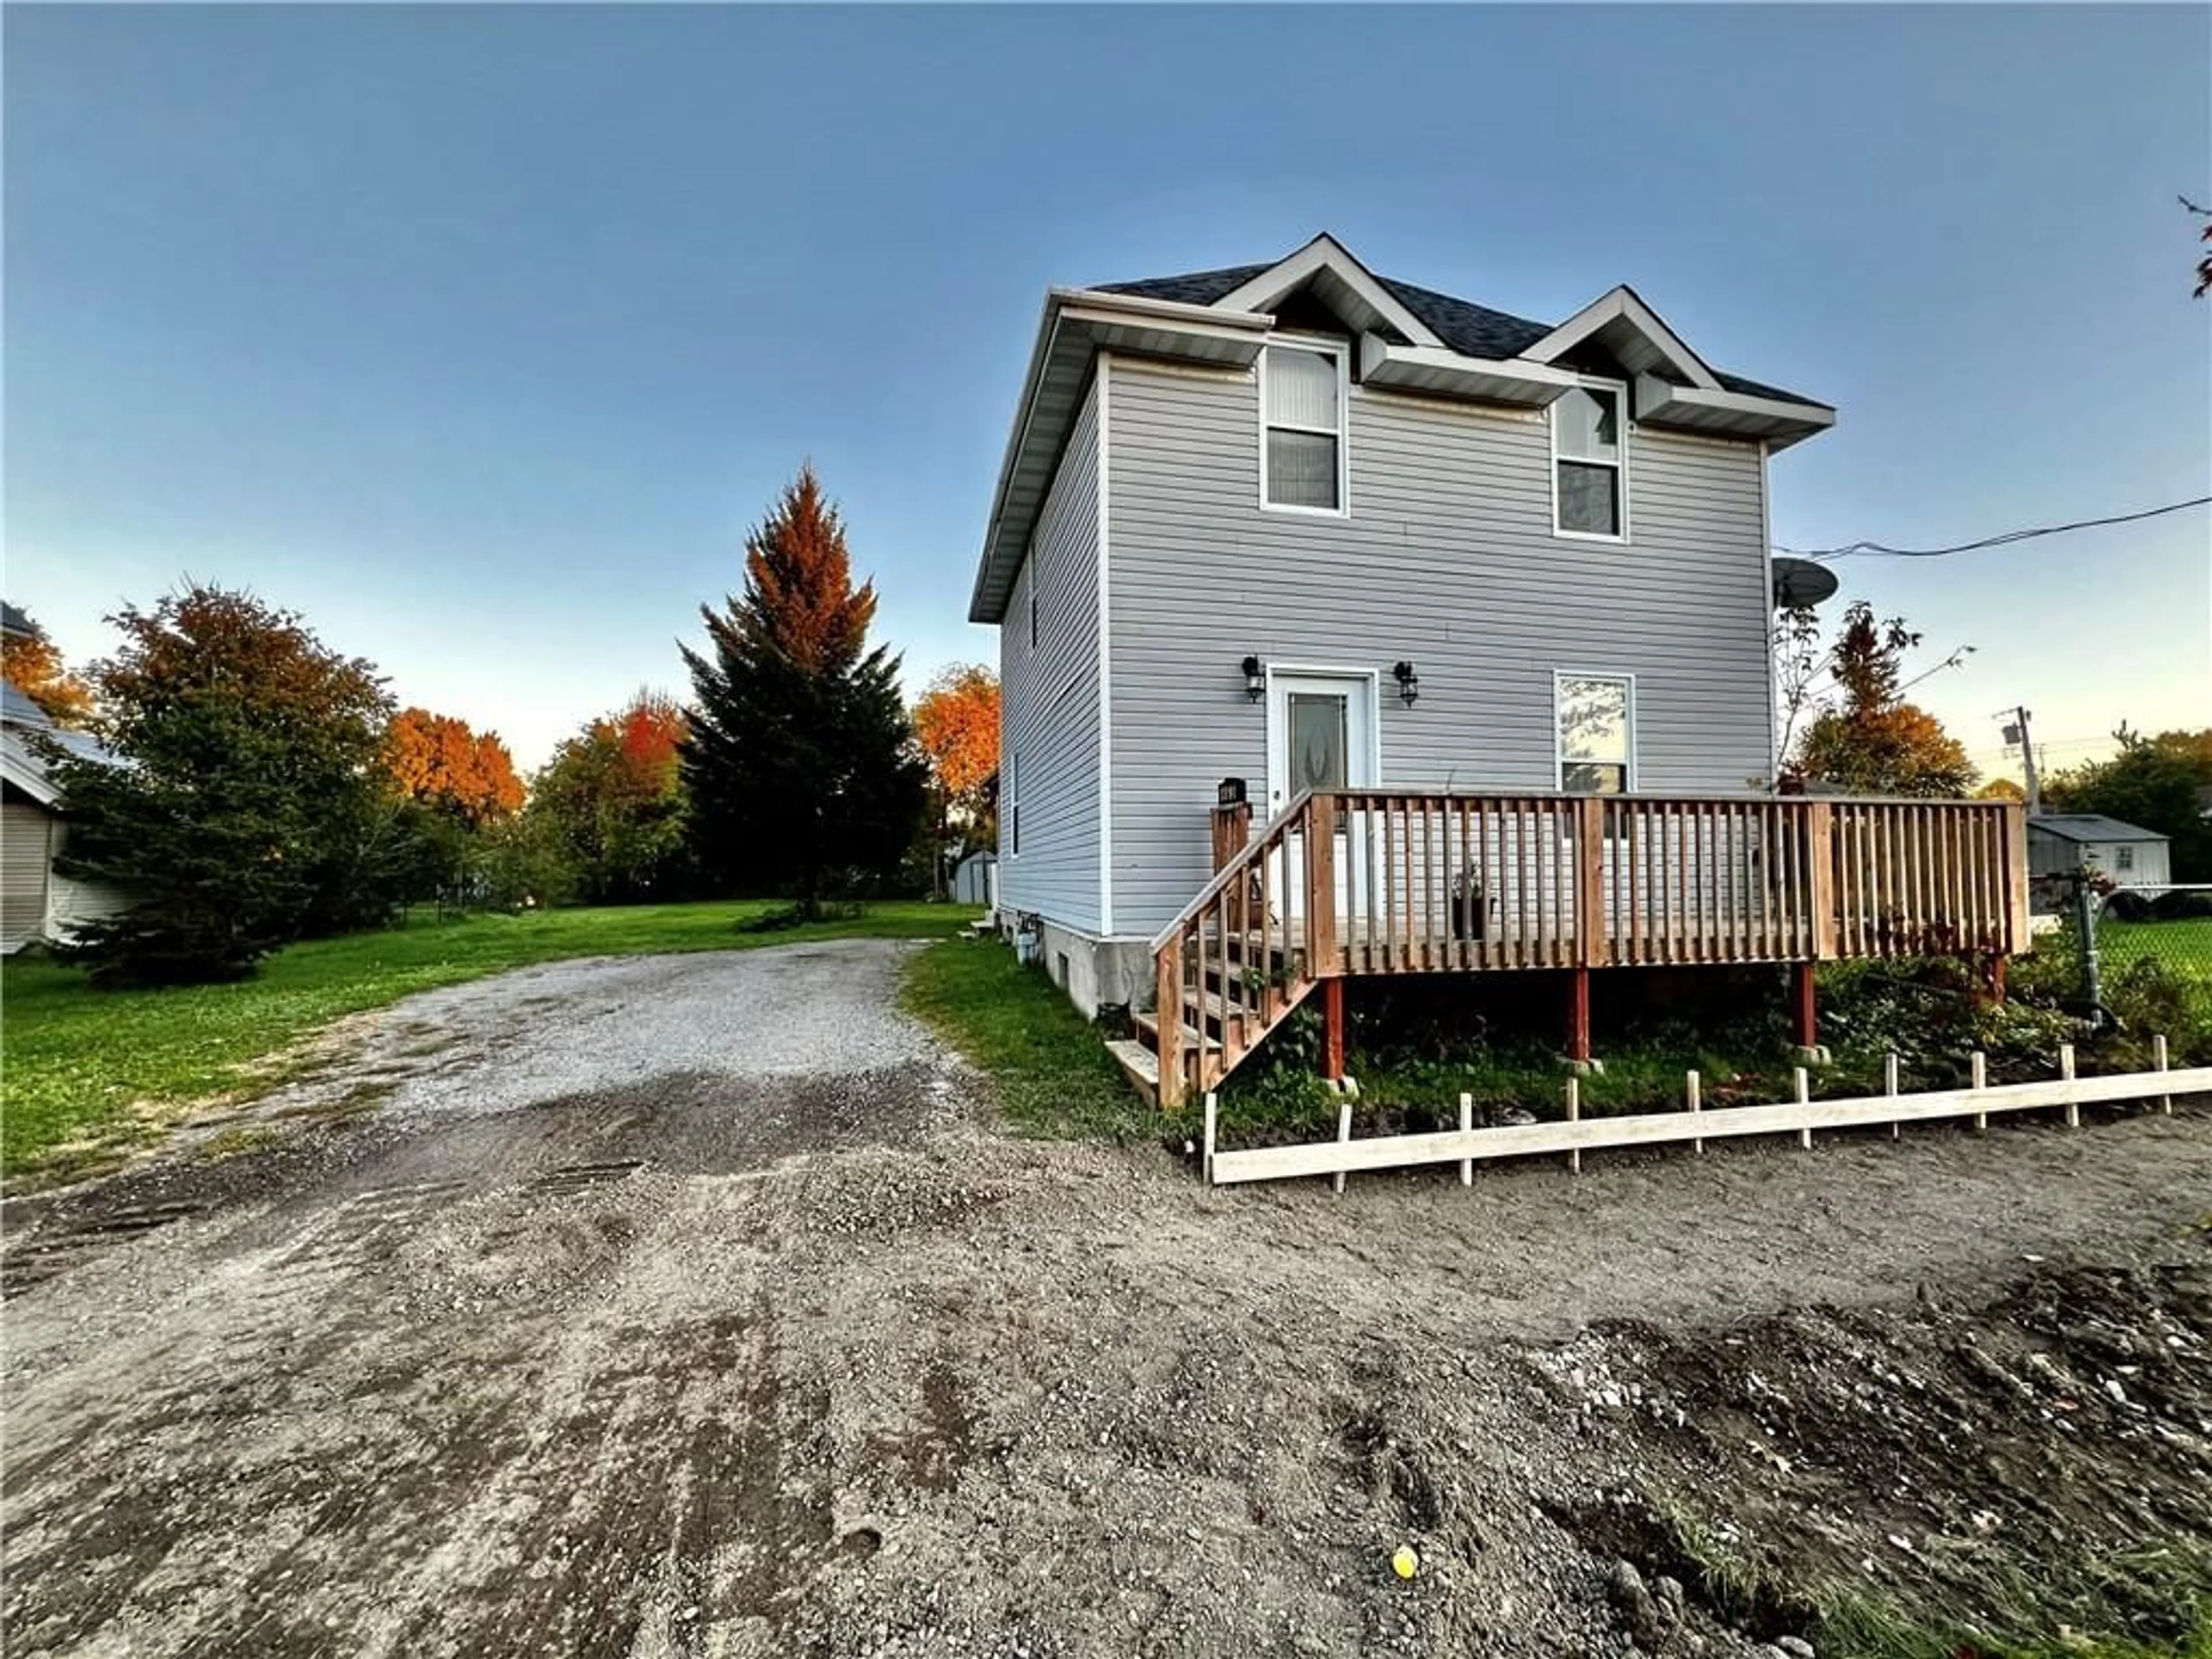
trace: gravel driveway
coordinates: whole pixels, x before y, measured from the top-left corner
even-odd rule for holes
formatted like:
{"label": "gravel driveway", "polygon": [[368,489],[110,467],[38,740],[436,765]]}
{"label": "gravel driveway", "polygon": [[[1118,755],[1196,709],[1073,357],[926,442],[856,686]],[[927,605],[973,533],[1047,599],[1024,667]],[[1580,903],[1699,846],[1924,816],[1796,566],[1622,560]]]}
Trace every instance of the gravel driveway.
{"label": "gravel driveway", "polygon": [[[1208,1194],[1170,1155],[1005,1139],[969,1074],[895,1011],[904,945],[858,940],[720,955],[561,964],[426,994],[348,1026],[307,1078],[222,1131],[275,1140],[222,1158],[183,1152],[131,1175],[15,1209],[8,1239],[4,1610],[9,1652],[119,1655],[1626,1653],[1598,1559],[1559,1516],[1630,1476],[1634,1449],[1553,1383],[1595,1322],[1631,1316],[1691,1331],[1811,1302],[1910,1304],[1914,1285],[1992,1286],[2027,1253],[2154,1254],[2212,1186],[2212,1122],[2189,1111],[2067,1132],[2033,1125],[1686,1156],[1595,1158],[1579,1180],[1553,1166],[1486,1171],[1471,1192],[1427,1176]],[[1382,1565],[1408,1539],[1430,1563],[1409,1586]],[[1743,1638],[1706,1619],[1705,1652],[1747,1651]]]}

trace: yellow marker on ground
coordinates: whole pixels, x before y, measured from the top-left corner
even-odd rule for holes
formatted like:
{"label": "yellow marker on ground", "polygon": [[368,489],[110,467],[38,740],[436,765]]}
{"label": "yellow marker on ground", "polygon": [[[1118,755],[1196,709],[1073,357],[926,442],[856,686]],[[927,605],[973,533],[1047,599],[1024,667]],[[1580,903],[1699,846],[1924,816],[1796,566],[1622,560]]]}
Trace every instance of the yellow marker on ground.
{"label": "yellow marker on ground", "polygon": [[1409,1546],[1401,1545],[1392,1557],[1393,1570],[1401,1580],[1412,1580],[1419,1571],[1419,1559],[1416,1552]]}

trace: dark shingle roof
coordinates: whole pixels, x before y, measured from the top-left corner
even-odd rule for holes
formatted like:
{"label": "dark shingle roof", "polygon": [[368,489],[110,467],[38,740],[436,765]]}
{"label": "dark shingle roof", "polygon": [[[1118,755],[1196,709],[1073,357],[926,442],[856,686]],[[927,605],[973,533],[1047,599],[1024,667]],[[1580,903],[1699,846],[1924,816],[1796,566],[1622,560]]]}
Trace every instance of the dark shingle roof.
{"label": "dark shingle roof", "polygon": [[[1555,325],[1527,319],[1395,279],[1377,276],[1376,280],[1452,349],[1467,356],[1493,360],[1518,356],[1552,331]],[[1209,306],[1273,265],[1255,264],[1158,278],[1095,285],[1097,290]],[[1820,405],[1814,398],[1715,369],[1714,376],[1725,389],[1743,394]]]}
{"label": "dark shingle roof", "polygon": [[33,634],[35,630],[29,617],[12,604],[0,599],[0,630],[9,635],[21,636]]}
{"label": "dark shingle roof", "polygon": [[1273,266],[1257,264],[1132,282],[1092,285],[1095,291],[1115,293],[1196,305],[1210,305]]}
{"label": "dark shingle roof", "polygon": [[1519,355],[1552,331],[1552,325],[1517,317],[1395,279],[1377,278],[1405,307],[1455,351],[1484,358],[1504,358]]}

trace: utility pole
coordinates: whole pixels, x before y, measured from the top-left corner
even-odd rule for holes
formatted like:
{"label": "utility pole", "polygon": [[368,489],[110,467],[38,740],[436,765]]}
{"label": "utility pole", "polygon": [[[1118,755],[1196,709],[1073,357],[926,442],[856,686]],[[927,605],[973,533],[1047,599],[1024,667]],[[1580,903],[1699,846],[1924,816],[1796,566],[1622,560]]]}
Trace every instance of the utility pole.
{"label": "utility pole", "polygon": [[2011,712],[2014,719],[2002,728],[2002,736],[2008,744],[2017,744],[2021,750],[2024,765],[2027,816],[2039,816],[2041,810],[2039,778],[2030,726],[2030,712],[2023,707],[2016,707]]}

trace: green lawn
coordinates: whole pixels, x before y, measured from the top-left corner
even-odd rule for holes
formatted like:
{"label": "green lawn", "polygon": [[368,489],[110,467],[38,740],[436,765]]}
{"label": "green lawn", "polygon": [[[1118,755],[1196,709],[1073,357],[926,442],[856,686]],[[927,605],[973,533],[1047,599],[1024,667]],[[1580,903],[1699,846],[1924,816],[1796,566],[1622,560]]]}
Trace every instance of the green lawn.
{"label": "green lawn", "polygon": [[939,938],[965,925],[977,913],[967,908],[908,902],[872,904],[862,916],[781,931],[742,933],[738,926],[777,907],[765,901],[555,910],[515,916],[484,915],[297,945],[265,961],[258,977],[238,984],[148,991],[93,991],[81,973],[46,963],[11,961],[0,969],[0,1060],[4,1060],[4,1115],[0,1115],[0,1166],[10,1177],[33,1171],[52,1175],[99,1162],[128,1143],[149,1138],[185,1103],[272,1081],[270,1059],[327,1023],[428,989],[533,963],[581,957],[738,949],[848,936]]}
{"label": "green lawn", "polygon": [[1015,1133],[1048,1139],[1096,1139],[1126,1144],[1163,1134],[1174,1122],[1142,1102],[1104,1048],[1103,1038],[1041,970],[1018,966],[1010,948],[1000,941],[952,939],[921,951],[908,965],[902,998],[908,1011],[928,1024],[992,1079],[1007,1125]]}
{"label": "green lawn", "polygon": [[2126,963],[2146,956],[2188,977],[2212,981],[2212,917],[2160,921],[2124,922],[2106,920],[2099,925],[2097,935],[2100,957],[2110,963]]}

